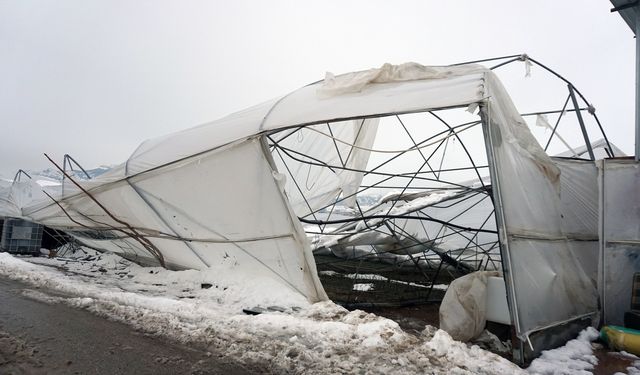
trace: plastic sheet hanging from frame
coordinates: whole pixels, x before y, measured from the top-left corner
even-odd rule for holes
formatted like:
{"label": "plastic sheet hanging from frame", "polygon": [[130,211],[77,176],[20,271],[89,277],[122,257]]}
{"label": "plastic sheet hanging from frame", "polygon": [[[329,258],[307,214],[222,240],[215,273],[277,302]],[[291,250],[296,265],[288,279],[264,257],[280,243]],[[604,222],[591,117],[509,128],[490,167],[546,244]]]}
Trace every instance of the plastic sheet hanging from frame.
{"label": "plastic sheet hanging from frame", "polygon": [[607,159],[599,162],[599,179],[600,187],[602,235],[600,245],[600,263],[599,286],[602,300],[604,324],[615,325],[623,325],[625,312],[631,310],[633,282],[634,274],[640,271],[640,191],[637,187],[640,182],[640,164],[632,160]]}
{"label": "plastic sheet hanging from frame", "polygon": [[[597,208],[597,173],[594,164],[571,164],[554,161],[548,157],[530,133],[501,84],[489,74],[485,82],[487,93],[491,99],[486,101],[482,109],[490,163],[505,275],[512,318],[519,338],[526,342],[531,333],[560,325],[567,322],[598,313],[598,298],[595,282],[596,277],[594,267],[588,261],[597,247],[597,215],[592,214]],[[580,216],[586,218],[576,224],[575,218]]]}
{"label": "plastic sheet hanging from frame", "polygon": [[[236,273],[258,278],[273,279],[283,287],[293,289],[313,302],[327,299],[316,273],[311,251],[301,226],[295,217],[284,195],[281,176],[273,171],[272,162],[260,138],[256,137],[245,141],[236,142],[215,150],[130,178],[95,187],[89,190],[91,196],[104,205],[122,221],[137,229],[161,252],[167,265],[173,268],[183,268],[232,270]],[[146,264],[154,264],[153,260],[137,240],[124,234],[122,225],[111,218],[85,192],[60,198],[59,204],[65,208],[65,214],[53,203],[28,209],[25,214],[36,222],[67,230],[85,244],[120,254]]]}

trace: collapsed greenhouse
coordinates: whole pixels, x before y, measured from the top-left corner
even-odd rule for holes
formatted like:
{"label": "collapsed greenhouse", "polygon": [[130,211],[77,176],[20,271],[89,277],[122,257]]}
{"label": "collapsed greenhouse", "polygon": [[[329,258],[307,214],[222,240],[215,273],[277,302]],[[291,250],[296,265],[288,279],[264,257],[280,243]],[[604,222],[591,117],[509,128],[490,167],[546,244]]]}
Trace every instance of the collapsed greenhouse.
{"label": "collapsed greenhouse", "polygon": [[[226,268],[248,277],[258,274],[275,279],[314,302],[330,298],[347,303],[413,303],[442,299],[438,284],[478,270],[495,270],[504,276],[510,319],[524,350],[539,351],[555,344],[537,333],[553,331],[553,335],[566,338],[593,320],[597,321],[599,312],[599,171],[596,153],[612,158],[617,150],[608,143],[592,107],[573,85],[564,80],[567,93],[565,104],[556,111],[532,113],[552,132],[542,148],[492,69],[514,62],[539,63],[525,55],[505,57],[491,69],[474,63],[449,66],[426,66],[410,63],[328,77],[284,96],[206,124],[142,143],[126,162],[95,179],[80,182],[55,163],[64,174],[63,190],[46,189],[25,178],[0,192],[0,216],[25,219],[67,233],[86,246],[117,253],[138,263],[176,268]],[[557,131],[560,119],[573,112],[581,133],[582,149],[572,147],[561,157],[551,157],[545,152],[551,141],[566,144]],[[591,143],[585,123],[587,114],[593,118],[603,141]],[[548,125],[543,114],[558,114],[555,126]]]}

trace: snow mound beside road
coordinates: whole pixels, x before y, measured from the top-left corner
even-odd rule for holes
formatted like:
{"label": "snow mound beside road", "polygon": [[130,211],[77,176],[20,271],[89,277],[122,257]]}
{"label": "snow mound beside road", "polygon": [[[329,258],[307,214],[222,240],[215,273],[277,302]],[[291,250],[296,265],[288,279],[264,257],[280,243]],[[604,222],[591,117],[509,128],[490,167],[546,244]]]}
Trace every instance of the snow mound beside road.
{"label": "snow mound beside road", "polygon": [[[270,284],[268,280],[240,280],[235,275],[218,270],[196,271],[170,271],[159,268],[141,267],[112,254],[102,254],[88,250],[71,258],[18,258],[0,252],[0,275],[41,287],[40,293],[55,295],[50,299],[39,297],[49,303],[65,303],[130,325],[146,333],[161,335],[190,344],[208,346],[249,366],[276,373],[361,373],[510,374],[525,373],[520,368],[503,358],[474,346],[455,341],[446,333],[429,327],[417,336],[406,333],[394,321],[356,310],[351,312],[330,302],[310,304],[300,295]],[[255,317],[242,313],[242,308],[263,307],[268,311]]]}

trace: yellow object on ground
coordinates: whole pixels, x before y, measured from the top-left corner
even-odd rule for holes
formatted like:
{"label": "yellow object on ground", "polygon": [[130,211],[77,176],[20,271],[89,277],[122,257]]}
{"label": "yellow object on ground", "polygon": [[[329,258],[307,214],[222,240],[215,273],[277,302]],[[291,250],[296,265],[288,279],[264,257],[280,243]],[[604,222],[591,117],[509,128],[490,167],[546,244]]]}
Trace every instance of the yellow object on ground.
{"label": "yellow object on ground", "polygon": [[604,326],[600,332],[600,338],[608,344],[612,349],[625,351],[636,355],[640,355],[640,331],[628,328],[617,326]]}

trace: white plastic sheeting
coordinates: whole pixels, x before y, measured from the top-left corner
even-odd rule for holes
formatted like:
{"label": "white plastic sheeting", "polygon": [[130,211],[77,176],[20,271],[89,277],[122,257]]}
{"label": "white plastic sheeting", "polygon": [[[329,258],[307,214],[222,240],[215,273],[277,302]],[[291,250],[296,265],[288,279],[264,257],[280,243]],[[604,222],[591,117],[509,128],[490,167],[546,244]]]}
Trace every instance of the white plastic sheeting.
{"label": "white plastic sheeting", "polygon": [[0,217],[22,217],[22,208],[26,207],[38,202],[42,202],[47,197],[43,192],[43,188],[31,179],[26,179],[23,181],[17,181],[10,183],[3,187],[0,187]]}
{"label": "white plastic sheeting", "polygon": [[[308,160],[321,160],[330,165],[343,165],[344,169],[334,170],[321,166],[299,163],[285,165],[281,157],[274,158],[278,170],[284,173],[287,169],[293,178],[287,178],[285,190],[296,214],[301,217],[326,205],[337,198],[340,193],[350,197],[345,200],[345,205],[353,208],[356,198],[356,193],[362,181],[363,173],[355,170],[364,170],[369,159],[370,149],[374,143],[379,119],[350,120],[331,124],[314,125],[301,129],[293,135],[287,132],[281,132],[271,137],[281,145],[293,149],[305,150],[304,155],[290,155],[297,158]],[[336,140],[332,142],[327,140],[327,135]],[[296,186],[296,181],[305,182]]]}
{"label": "white plastic sheeting", "polygon": [[[591,142],[591,147],[594,154],[595,159],[598,160],[611,157],[611,153],[615,157],[622,157],[627,155],[612,143],[607,144],[607,141],[604,139],[598,139],[598,140]],[[576,157],[585,159],[589,159],[588,148],[584,145],[566,151],[554,156],[565,157]]]}
{"label": "white plastic sheeting", "polygon": [[503,277],[491,276],[487,280],[486,320],[507,325],[511,325],[511,315],[509,311],[505,282]]}
{"label": "white plastic sheeting", "polygon": [[361,92],[364,88],[373,83],[384,83],[446,78],[460,73],[458,68],[438,66],[426,66],[416,63],[410,62],[399,65],[394,65],[387,63],[381,67],[368,70],[343,74],[336,77],[333,73],[327,72],[322,86],[317,89],[318,95],[322,97],[327,97],[340,95],[348,93],[356,93]]}
{"label": "white plastic sheeting", "polygon": [[14,198],[12,195],[12,187],[10,183],[9,185],[4,187],[0,187],[0,217],[17,217],[21,216],[21,210],[20,206],[16,203]]}
{"label": "white plastic sheeting", "polygon": [[630,310],[633,284],[633,277],[634,273],[640,272],[640,188],[640,164],[631,160],[604,160],[599,163],[599,172],[600,194],[602,213],[601,223],[602,229],[602,236],[600,240],[600,264],[599,285],[603,307],[603,320],[605,324],[616,325],[622,325],[624,320],[624,313]]}
{"label": "white plastic sheeting", "polygon": [[595,163],[591,161],[585,161],[561,159],[554,159],[561,171],[560,186],[562,229],[567,239],[567,244],[578,262],[575,272],[579,272],[590,278],[593,285],[597,285],[599,234],[599,209],[598,170]]}

